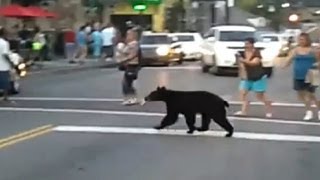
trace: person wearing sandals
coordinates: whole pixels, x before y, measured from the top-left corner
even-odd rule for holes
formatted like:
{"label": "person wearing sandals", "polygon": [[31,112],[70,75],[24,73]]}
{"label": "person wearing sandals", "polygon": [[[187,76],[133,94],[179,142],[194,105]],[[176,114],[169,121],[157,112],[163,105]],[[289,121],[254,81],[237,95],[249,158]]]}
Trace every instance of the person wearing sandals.
{"label": "person wearing sandals", "polygon": [[[124,96],[123,106],[124,105],[131,105],[139,103],[136,96],[137,94],[133,84],[136,79],[138,78],[139,64],[139,49],[140,51],[138,40],[138,34],[135,30],[131,29],[127,31],[125,46],[125,47],[120,48],[120,43],[116,50],[121,52],[121,59],[116,60],[124,67],[124,75],[122,83],[122,89]],[[122,50],[119,49],[124,49]]]}
{"label": "person wearing sandals", "polygon": [[253,38],[247,38],[245,45],[245,51],[241,54],[237,54],[237,58],[239,66],[239,75],[241,79],[239,87],[240,91],[240,96],[242,103],[241,111],[236,112],[235,115],[240,116],[246,116],[247,114],[249,102],[247,98],[249,92],[251,91],[256,93],[257,99],[265,104],[265,112],[266,112],[265,116],[268,118],[272,118],[271,107],[271,102],[267,98],[265,94],[267,87],[267,76],[264,71],[262,66],[261,57],[260,51],[253,46],[255,42]]}
{"label": "person wearing sandals", "polygon": [[[314,116],[311,105],[313,103],[317,105],[318,111],[318,118],[320,121],[320,104],[317,100],[315,93],[316,89],[319,84],[309,81],[310,79],[308,76],[309,72],[312,72],[313,69],[318,71],[319,67],[319,52],[311,46],[311,41],[309,35],[305,33],[301,33],[299,37],[298,46],[291,51],[285,64],[283,68],[288,67],[293,62],[293,88],[297,93],[298,99],[302,101],[305,104],[306,112],[303,119],[306,120],[310,120],[314,118]],[[317,74],[314,78],[319,78]]]}

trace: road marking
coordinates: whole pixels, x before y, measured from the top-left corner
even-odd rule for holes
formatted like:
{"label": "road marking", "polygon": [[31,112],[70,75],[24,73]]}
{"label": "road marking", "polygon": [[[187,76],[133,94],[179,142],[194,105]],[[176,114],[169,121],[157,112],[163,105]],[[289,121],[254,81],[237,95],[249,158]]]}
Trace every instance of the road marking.
{"label": "road marking", "polygon": [[143,70],[157,70],[155,69],[162,70],[199,70],[202,68],[198,66],[170,66],[168,67],[144,67]]}
{"label": "road marking", "polygon": [[123,99],[117,98],[78,98],[60,97],[13,97],[10,99],[17,101],[75,101],[92,102],[119,102],[123,101]]}
{"label": "road marking", "polygon": [[[140,116],[159,117],[163,117],[166,113],[146,112],[122,111],[97,110],[79,109],[63,109],[41,108],[26,108],[6,107],[0,107],[0,111],[4,111],[23,112],[36,112],[57,113],[69,113],[90,114],[98,114],[113,115],[134,116]],[[229,116],[227,117],[231,120],[240,121],[247,121],[267,123],[289,124],[296,125],[316,126],[320,126],[320,123],[314,122],[299,121],[295,120],[277,119],[256,118],[254,117],[241,117]],[[198,118],[201,116],[197,116]]]}
{"label": "road marking", "polygon": [[[120,98],[80,98],[76,97],[72,98],[68,97],[13,97],[10,99],[17,101],[74,101],[93,102],[120,102],[124,100]],[[273,101],[272,106],[287,107],[304,107],[304,104],[300,103],[290,103],[278,102],[274,102]],[[229,104],[232,105],[241,105],[242,102],[238,101],[229,101]],[[257,105],[261,106],[264,105],[263,103],[259,102],[250,102],[250,105]],[[221,97],[224,97],[225,99],[229,99],[233,96],[228,95],[225,95]],[[314,104],[313,107],[316,107]]]}
{"label": "road marking", "polygon": [[[136,134],[159,135],[165,135],[188,136],[202,136],[217,137],[221,137],[225,136],[226,132],[220,131],[196,132],[192,135],[186,134],[186,130],[177,130],[173,129],[157,130],[149,128],[139,128],[117,127],[112,127],[90,126],[59,126],[55,128],[54,127],[53,131],[60,132],[72,132],[95,133],[102,133],[125,134]],[[266,134],[262,133],[240,132],[235,132],[232,138],[241,139],[257,140],[280,141],[303,142],[315,142],[320,143],[320,137],[318,136],[293,135],[287,134]]]}
{"label": "road marking", "polygon": [[13,145],[23,141],[31,139],[37,137],[41,135],[43,135],[53,130],[53,125],[49,124],[50,125],[47,125],[39,127],[14,135],[11,136],[6,138],[0,139],[0,149],[7,147],[11,145]]}

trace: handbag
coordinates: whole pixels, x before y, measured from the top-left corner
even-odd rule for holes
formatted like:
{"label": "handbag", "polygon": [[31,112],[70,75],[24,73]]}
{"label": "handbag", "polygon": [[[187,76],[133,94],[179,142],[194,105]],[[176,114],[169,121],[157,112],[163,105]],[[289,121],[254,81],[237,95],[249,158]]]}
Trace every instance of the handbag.
{"label": "handbag", "polygon": [[138,69],[134,68],[129,68],[125,71],[125,75],[127,79],[136,80],[138,77]]}
{"label": "handbag", "polygon": [[317,69],[317,64],[315,64],[312,68],[308,70],[305,78],[305,83],[309,84],[313,86],[319,86],[320,84],[320,72],[318,68]]}

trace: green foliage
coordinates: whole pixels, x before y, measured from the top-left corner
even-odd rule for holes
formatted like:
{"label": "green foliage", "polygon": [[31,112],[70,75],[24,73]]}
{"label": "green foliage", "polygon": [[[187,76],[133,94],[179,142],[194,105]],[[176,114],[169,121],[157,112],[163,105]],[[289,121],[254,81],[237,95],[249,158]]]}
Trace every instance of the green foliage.
{"label": "green foliage", "polygon": [[177,31],[182,30],[182,21],[185,16],[185,11],[184,4],[182,0],[178,0],[180,1],[175,2],[171,8],[166,9],[166,27],[170,32],[174,32]]}
{"label": "green foliage", "polygon": [[39,4],[42,0],[13,0],[10,2],[19,4],[23,6],[35,5]]}
{"label": "green foliage", "polygon": [[254,8],[255,10],[259,2],[257,1],[259,0],[237,0],[235,1],[236,5],[237,6],[244,10],[251,12]]}

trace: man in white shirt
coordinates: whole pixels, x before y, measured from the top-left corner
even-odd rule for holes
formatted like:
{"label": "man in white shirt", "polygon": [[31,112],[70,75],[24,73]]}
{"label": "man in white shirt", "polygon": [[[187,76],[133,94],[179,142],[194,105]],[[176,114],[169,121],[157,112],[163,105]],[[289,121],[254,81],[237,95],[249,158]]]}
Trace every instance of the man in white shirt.
{"label": "man in white shirt", "polygon": [[103,45],[104,59],[105,57],[107,62],[108,61],[112,60],[114,52],[113,43],[114,38],[116,34],[116,31],[114,27],[109,23],[102,31],[101,33],[102,35]]}
{"label": "man in white shirt", "polygon": [[7,59],[6,60],[5,55],[8,55],[10,50],[10,47],[8,42],[4,39],[5,34],[5,30],[2,26],[0,29],[0,89],[3,93],[3,100],[7,101],[8,99],[8,94],[10,86],[10,74],[11,66]]}

